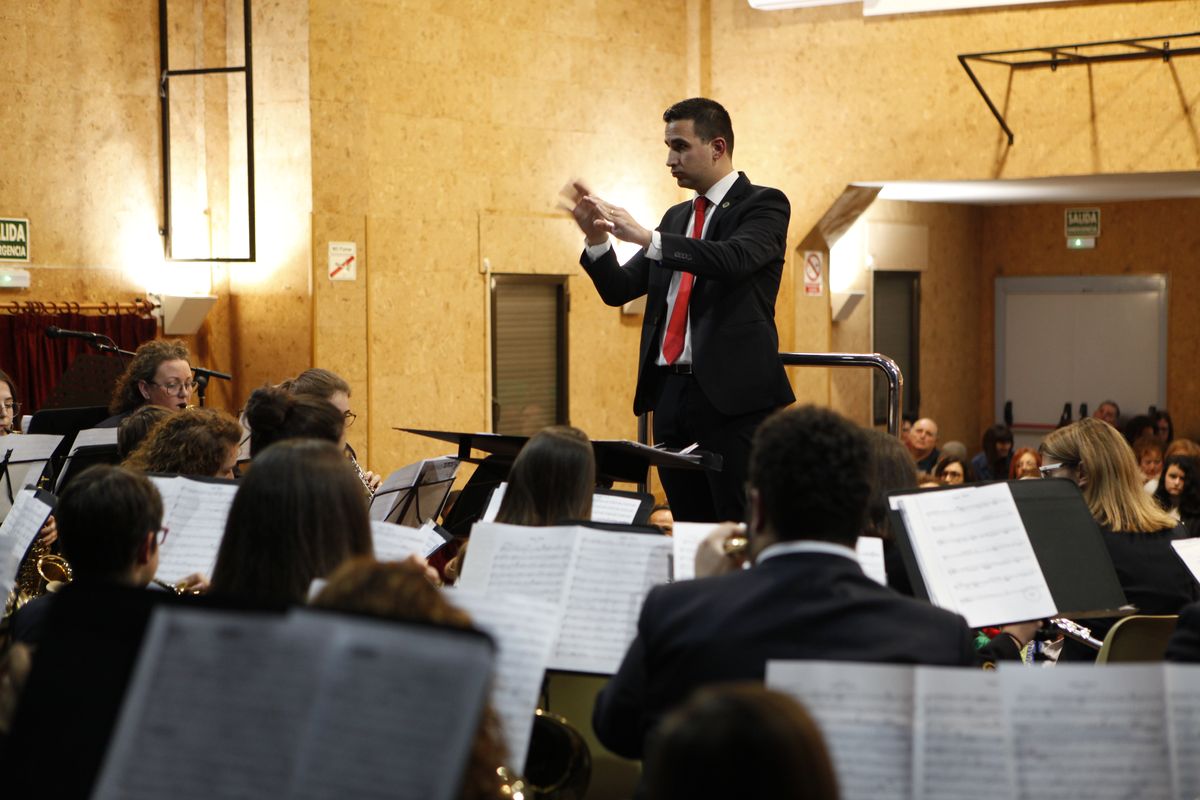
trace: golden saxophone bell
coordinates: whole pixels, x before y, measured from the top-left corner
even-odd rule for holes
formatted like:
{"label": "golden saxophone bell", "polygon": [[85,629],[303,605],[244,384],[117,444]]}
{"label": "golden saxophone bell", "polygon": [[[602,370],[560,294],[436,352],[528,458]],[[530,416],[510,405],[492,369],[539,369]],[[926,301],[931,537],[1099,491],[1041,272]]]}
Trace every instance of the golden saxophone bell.
{"label": "golden saxophone bell", "polygon": [[723,552],[727,555],[744,556],[749,546],[749,541],[748,537],[744,535],[736,534],[725,539],[722,546]]}
{"label": "golden saxophone bell", "polygon": [[63,585],[73,580],[73,572],[68,562],[61,556],[53,554],[47,554],[38,558],[36,565],[37,572],[46,583],[46,591],[56,591]]}

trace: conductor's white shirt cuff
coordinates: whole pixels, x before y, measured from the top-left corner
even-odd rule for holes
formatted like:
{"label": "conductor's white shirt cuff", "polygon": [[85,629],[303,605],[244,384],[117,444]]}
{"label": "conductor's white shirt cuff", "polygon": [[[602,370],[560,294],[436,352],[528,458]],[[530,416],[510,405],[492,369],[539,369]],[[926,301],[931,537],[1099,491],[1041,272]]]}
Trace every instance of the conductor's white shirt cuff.
{"label": "conductor's white shirt cuff", "polygon": [[652,230],[652,242],[646,249],[646,258],[658,261],[662,261],[662,250],[661,235],[658,230]]}
{"label": "conductor's white shirt cuff", "polygon": [[590,261],[595,261],[606,253],[611,247],[611,242],[607,239],[605,242],[595,245],[585,245],[585,253]]}

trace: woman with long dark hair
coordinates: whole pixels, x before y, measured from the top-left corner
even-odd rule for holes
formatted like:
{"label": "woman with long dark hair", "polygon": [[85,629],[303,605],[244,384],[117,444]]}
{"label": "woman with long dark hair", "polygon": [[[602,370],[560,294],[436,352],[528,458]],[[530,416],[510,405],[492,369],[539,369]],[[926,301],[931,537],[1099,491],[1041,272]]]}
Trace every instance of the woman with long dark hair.
{"label": "woman with long dark hair", "polygon": [[1200,466],[1192,457],[1174,455],[1166,460],[1158,485],[1154,492],[1153,496],[1160,506],[1183,524],[1188,532],[1189,536],[1196,536],[1200,531]]}
{"label": "woman with long dark hair", "polygon": [[1013,437],[1010,427],[1000,422],[990,427],[984,432],[982,442],[982,451],[974,456],[971,462],[971,466],[978,480],[1002,480],[1008,477],[1013,447]]}

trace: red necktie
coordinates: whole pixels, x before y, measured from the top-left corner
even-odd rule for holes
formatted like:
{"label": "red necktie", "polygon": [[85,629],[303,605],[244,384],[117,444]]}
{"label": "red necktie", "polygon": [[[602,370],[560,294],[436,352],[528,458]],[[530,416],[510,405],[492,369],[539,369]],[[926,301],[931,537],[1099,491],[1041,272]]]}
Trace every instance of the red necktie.
{"label": "red necktie", "polygon": [[[676,298],[663,342],[662,353],[667,364],[674,364],[683,351],[685,339],[689,299],[694,280],[694,274],[682,271]],[[707,198],[702,195],[694,200],[694,220],[691,238],[701,238],[704,226]]]}

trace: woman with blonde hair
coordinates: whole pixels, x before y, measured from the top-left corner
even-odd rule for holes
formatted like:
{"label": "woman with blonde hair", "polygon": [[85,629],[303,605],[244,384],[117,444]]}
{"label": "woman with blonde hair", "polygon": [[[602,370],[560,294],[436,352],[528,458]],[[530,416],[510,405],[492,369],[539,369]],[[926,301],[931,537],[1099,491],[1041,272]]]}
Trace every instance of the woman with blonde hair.
{"label": "woman with blonde hair", "polygon": [[[1171,540],[1186,537],[1186,531],[1144,491],[1142,476],[1132,449],[1117,430],[1102,421],[1091,417],[1050,433],[1041,445],[1042,473],[1047,478],[1061,477],[1072,481],[1079,487],[1093,517],[1102,528],[1103,538],[1128,601],[1145,614],[1176,614],[1185,605],[1200,598],[1200,589],[1171,546]],[[1062,654],[1069,660],[1087,660],[1096,654],[1069,641]],[[1102,638],[1114,620],[1090,620],[1089,625],[1097,638]]]}

